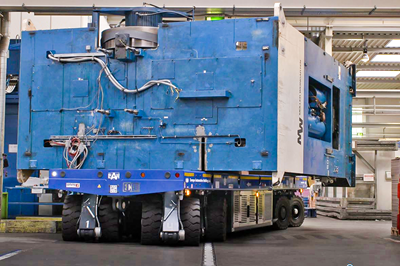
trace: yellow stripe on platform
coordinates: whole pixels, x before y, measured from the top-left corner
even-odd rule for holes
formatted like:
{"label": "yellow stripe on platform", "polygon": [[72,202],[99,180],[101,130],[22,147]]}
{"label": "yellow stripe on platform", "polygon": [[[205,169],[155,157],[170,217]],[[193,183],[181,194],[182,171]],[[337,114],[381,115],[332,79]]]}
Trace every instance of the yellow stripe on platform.
{"label": "yellow stripe on platform", "polygon": [[261,177],[261,180],[272,180],[272,177]]}
{"label": "yellow stripe on platform", "polygon": [[59,225],[61,225],[61,222],[55,221],[43,221],[21,220],[1,220],[0,225],[0,232],[5,233],[56,233],[59,229]]}
{"label": "yellow stripe on platform", "polygon": [[228,178],[233,179],[238,179],[240,177],[236,176],[228,176]]}
{"label": "yellow stripe on platform", "polygon": [[60,217],[43,217],[27,216],[19,216],[14,219],[18,220],[22,220],[37,221],[62,221],[62,218]]}
{"label": "yellow stripe on platform", "polygon": [[242,176],[239,178],[246,180],[259,180],[259,177],[247,176]]}
{"label": "yellow stripe on platform", "polygon": [[203,174],[203,177],[210,178],[213,176],[210,174]]}
{"label": "yellow stripe on platform", "polygon": [[222,176],[220,175],[214,175],[214,178],[222,178]]}
{"label": "yellow stripe on platform", "polygon": [[190,177],[194,177],[194,173],[189,173],[185,172],[184,175],[185,176]]}

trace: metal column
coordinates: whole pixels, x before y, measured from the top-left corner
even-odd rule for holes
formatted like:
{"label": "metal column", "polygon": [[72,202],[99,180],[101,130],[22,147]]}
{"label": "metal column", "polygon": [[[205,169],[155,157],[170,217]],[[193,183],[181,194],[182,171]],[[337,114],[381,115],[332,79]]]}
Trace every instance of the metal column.
{"label": "metal column", "polygon": [[333,55],[332,54],[333,45],[332,47],[333,40],[333,30],[331,25],[327,25],[326,27],[325,34],[325,52],[329,54],[329,55]]}
{"label": "metal column", "polygon": [[8,53],[9,41],[9,13],[0,14],[1,23],[0,24],[0,69],[0,214],[1,212],[1,203],[3,188],[3,158],[2,154],[4,153],[4,145],[5,123],[6,91],[6,73]]}

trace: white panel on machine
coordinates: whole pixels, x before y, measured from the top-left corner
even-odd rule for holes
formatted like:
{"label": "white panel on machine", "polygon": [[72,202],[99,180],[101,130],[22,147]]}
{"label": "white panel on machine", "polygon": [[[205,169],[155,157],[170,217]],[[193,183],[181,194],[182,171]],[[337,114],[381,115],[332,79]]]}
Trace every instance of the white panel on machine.
{"label": "white panel on machine", "polygon": [[273,174],[274,179],[273,182],[276,182],[278,178],[281,179],[285,173],[303,173],[303,163],[304,127],[304,47],[304,36],[292,26],[286,22],[282,8],[280,4],[276,4],[274,15],[279,17],[279,36],[278,59],[278,172]]}

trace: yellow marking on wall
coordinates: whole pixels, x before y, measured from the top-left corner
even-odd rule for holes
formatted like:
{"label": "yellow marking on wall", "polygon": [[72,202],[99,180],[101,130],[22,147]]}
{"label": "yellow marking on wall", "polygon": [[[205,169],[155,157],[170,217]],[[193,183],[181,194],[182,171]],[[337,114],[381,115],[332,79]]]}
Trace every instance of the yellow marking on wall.
{"label": "yellow marking on wall", "polygon": [[186,173],[185,171],[184,176],[190,177],[194,177],[194,173]]}
{"label": "yellow marking on wall", "polygon": [[211,178],[213,176],[210,174],[203,174],[203,177]]}
{"label": "yellow marking on wall", "polygon": [[214,178],[222,178],[222,176],[220,175],[214,175]]}

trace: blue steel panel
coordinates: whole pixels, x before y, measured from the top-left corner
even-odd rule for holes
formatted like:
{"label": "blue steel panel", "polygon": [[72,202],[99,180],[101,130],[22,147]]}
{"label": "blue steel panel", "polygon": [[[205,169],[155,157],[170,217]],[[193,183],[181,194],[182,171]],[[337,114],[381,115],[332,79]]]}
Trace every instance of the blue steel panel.
{"label": "blue steel panel", "polygon": [[12,39],[11,41],[10,39],[9,52],[9,57],[7,60],[7,75],[19,75],[20,59],[20,50],[21,40]]}
{"label": "blue steel panel", "polygon": [[[18,91],[15,91],[11,94],[6,94],[5,137],[4,153],[6,154],[9,165],[4,169],[3,191],[8,193],[8,199],[9,203],[8,212],[8,217],[13,218],[17,216],[24,215],[30,216],[37,215],[38,210],[37,206],[28,206],[16,205],[12,203],[29,203],[38,201],[38,197],[35,195],[30,193],[30,189],[12,189],[16,186],[20,185],[17,180],[17,153],[9,153],[9,145],[17,145],[18,117]],[[21,40],[10,40],[9,53],[9,57],[7,60],[7,75],[19,76],[20,57],[20,50]]]}
{"label": "blue steel panel", "polygon": [[[144,170],[145,171],[131,170],[106,170],[102,171],[94,170],[67,170],[51,169],[50,172],[51,177],[49,181],[49,187],[56,189],[67,190],[74,192],[79,192],[91,194],[116,196],[121,195],[127,196],[154,193],[158,193],[170,191],[176,191],[184,189],[184,175],[182,171]],[[165,174],[170,172],[170,177],[166,179]],[[145,176],[140,176],[143,172]],[[130,175],[126,175],[129,171]]]}
{"label": "blue steel panel", "polygon": [[[351,105],[352,97],[349,91],[349,86],[351,86],[351,77],[349,70],[324,52],[316,45],[310,41],[305,41],[305,60],[306,64],[305,71],[305,109],[304,113],[308,115],[308,92],[310,77],[330,89],[328,97],[332,100],[333,86],[337,87],[340,91],[340,114],[339,149],[334,149],[332,145],[332,139],[330,135],[328,141],[320,140],[315,138],[309,137],[308,130],[308,120],[305,119],[304,133],[305,139],[304,143],[305,147],[304,152],[304,174],[314,175],[336,177],[345,177],[351,185],[354,178],[354,172],[352,175],[352,165],[349,158],[352,157],[351,144],[351,126],[352,116]],[[331,132],[332,124],[332,120],[327,120],[327,131]],[[328,81],[325,77],[327,75],[333,78],[333,82]],[[327,153],[327,149],[334,152],[331,154]],[[332,113],[327,113],[330,119]],[[328,105],[328,112],[332,107]],[[315,65],[313,62],[319,62]],[[339,72],[341,76],[339,79]]]}

